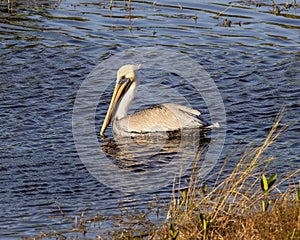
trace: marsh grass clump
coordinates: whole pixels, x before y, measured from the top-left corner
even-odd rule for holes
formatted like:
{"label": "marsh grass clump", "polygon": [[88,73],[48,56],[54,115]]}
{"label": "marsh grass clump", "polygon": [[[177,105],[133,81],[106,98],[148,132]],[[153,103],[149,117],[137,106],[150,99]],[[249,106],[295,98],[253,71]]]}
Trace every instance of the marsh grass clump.
{"label": "marsh grass clump", "polygon": [[[168,230],[168,226],[177,231],[176,239],[300,239],[300,218],[299,187],[297,191],[296,183],[292,184],[285,192],[280,192],[279,187],[283,182],[296,176],[300,171],[299,169],[275,184],[278,181],[276,172],[267,176],[260,171],[265,171],[268,164],[274,159],[271,158],[263,159],[262,153],[278,138],[279,134],[283,131],[284,127],[279,128],[279,124],[281,117],[279,115],[265,140],[258,148],[246,150],[238,163],[231,173],[222,181],[217,180],[216,184],[209,190],[206,185],[200,189],[197,177],[197,170],[195,169],[191,177],[188,189],[177,197],[175,193],[168,212],[169,222],[157,231],[154,235],[158,235],[160,239],[174,239],[172,235]],[[219,176],[223,173],[226,163],[219,172]]]}

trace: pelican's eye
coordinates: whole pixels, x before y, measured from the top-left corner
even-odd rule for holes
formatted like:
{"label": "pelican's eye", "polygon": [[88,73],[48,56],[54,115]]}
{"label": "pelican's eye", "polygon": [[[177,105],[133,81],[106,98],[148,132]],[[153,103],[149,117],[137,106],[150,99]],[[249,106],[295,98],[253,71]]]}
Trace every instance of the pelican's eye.
{"label": "pelican's eye", "polygon": [[122,75],[119,81],[119,84],[123,84],[131,80],[129,79],[131,78],[126,78],[126,75]]}

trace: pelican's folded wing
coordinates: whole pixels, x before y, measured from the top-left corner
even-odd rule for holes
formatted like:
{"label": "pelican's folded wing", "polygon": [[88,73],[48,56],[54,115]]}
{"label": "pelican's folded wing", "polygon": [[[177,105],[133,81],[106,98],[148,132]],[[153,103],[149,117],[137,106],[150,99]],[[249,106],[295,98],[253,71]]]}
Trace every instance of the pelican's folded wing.
{"label": "pelican's folded wing", "polygon": [[203,126],[203,123],[197,117],[201,113],[198,111],[181,105],[169,103],[151,106],[153,107],[137,112],[123,118],[114,123],[114,132],[121,135],[130,135],[131,133],[135,133],[139,134],[144,133],[167,132],[172,131],[177,131],[183,128],[195,128]]}

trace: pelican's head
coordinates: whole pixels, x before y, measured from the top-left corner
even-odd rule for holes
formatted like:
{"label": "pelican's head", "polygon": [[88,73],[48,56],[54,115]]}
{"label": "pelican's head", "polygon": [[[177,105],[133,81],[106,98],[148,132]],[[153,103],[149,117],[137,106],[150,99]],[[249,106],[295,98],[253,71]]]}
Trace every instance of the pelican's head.
{"label": "pelican's head", "polygon": [[124,65],[118,70],[116,83],[111,101],[104,120],[100,133],[101,136],[104,136],[104,133],[111,120],[113,112],[115,117],[120,118],[126,115],[128,106],[130,102],[134,96],[134,90],[136,86],[136,81],[135,70],[139,69],[141,65]]}

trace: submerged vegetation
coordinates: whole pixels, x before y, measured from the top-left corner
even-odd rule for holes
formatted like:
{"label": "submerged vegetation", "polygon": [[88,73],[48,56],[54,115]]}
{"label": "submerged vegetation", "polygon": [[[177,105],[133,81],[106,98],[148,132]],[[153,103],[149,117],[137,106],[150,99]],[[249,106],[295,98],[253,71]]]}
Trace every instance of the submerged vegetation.
{"label": "submerged vegetation", "polygon": [[[54,236],[58,239],[68,239],[74,233],[86,236],[91,232],[100,239],[170,239],[174,240],[185,239],[293,239],[300,239],[300,184],[292,181],[299,176],[300,169],[286,176],[279,179],[276,173],[267,172],[267,166],[275,159],[263,157],[263,153],[278,137],[285,127],[279,127],[280,115],[276,120],[268,135],[262,144],[256,148],[249,147],[245,150],[236,166],[228,175],[225,171],[229,158],[224,164],[217,175],[215,184],[210,186],[199,182],[197,171],[197,164],[195,164],[189,180],[188,188],[177,190],[173,189],[173,197],[167,205],[152,205],[145,211],[136,210],[124,212],[119,216],[108,218],[97,216],[87,218],[83,212],[79,218],[75,218],[73,229],[61,232],[42,233],[34,239],[45,239]],[[96,228],[106,221],[118,226],[115,230],[104,231]],[[149,216],[154,213],[164,215],[164,221],[156,221]],[[62,208],[58,205],[59,212],[64,217]],[[282,186],[287,181],[286,187]]]}
{"label": "submerged vegetation", "polygon": [[[240,26],[244,23],[241,21],[233,21],[229,17],[236,18],[236,16],[229,14],[228,11],[233,7],[238,5],[243,6],[252,6],[256,8],[267,8],[266,13],[270,13],[276,15],[280,15],[293,18],[297,16],[295,12],[289,12],[290,8],[296,10],[299,6],[296,0],[278,1],[274,0],[264,1],[260,0],[250,1],[229,1],[228,6],[212,17],[218,20],[222,19],[219,25],[226,27],[230,27],[233,25],[238,25]],[[12,13],[15,9],[20,8],[30,8],[34,7],[38,8],[51,7],[60,7],[61,0],[45,0],[41,1],[33,0],[0,0],[0,9],[7,9],[8,12]],[[93,1],[85,0],[81,2],[69,2],[75,7],[80,4],[89,5],[97,5],[111,10],[117,8],[128,11],[129,15],[125,17],[131,19],[131,13],[134,9],[133,5],[134,1],[128,0],[121,1],[111,0],[102,0],[97,2]],[[184,1],[178,1],[178,7],[179,15],[184,18],[188,18],[192,19],[196,22],[198,18],[197,13],[198,9],[194,9],[196,14],[189,16],[183,14],[185,8]],[[145,3],[151,7],[162,6],[166,6],[165,3],[159,3],[155,0],[153,0]],[[192,9],[187,7],[190,11]]]}

